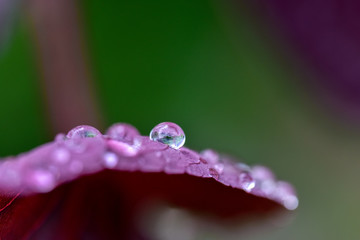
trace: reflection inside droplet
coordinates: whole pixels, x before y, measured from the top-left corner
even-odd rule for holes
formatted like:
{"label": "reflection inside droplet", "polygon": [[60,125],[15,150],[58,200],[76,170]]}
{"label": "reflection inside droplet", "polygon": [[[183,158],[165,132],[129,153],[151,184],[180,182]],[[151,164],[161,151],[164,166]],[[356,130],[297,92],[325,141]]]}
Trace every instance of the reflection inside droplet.
{"label": "reflection inside droplet", "polygon": [[172,148],[177,149],[181,148],[184,145],[185,141],[185,135],[181,127],[174,123],[168,122],[163,122],[154,127],[150,133],[150,139],[154,141],[160,142],[166,144]]}
{"label": "reflection inside droplet", "polygon": [[76,127],[69,131],[66,137],[71,139],[78,138],[93,138],[99,136],[101,136],[101,134],[96,128],[89,126],[85,125],[81,125],[81,126]]}

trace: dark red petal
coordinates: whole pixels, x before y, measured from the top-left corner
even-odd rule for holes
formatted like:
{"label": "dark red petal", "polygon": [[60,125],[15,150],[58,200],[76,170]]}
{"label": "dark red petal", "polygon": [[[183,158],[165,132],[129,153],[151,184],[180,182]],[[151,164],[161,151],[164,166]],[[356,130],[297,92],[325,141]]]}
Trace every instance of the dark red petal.
{"label": "dark red petal", "polygon": [[42,225],[44,220],[49,214],[53,209],[61,198],[62,193],[59,191],[55,191],[45,194],[41,194],[30,196],[22,197],[15,195],[15,197],[2,196],[0,199],[1,203],[7,203],[2,207],[2,211],[0,213],[0,239],[13,240],[27,239],[35,231]]}

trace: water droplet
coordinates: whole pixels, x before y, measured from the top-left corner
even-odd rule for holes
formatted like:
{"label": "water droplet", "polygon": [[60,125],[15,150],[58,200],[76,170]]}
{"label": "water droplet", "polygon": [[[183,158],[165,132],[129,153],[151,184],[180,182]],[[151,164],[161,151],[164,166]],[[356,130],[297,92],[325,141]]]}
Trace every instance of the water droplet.
{"label": "water droplet", "polygon": [[80,125],[82,126],[78,126],[69,131],[67,135],[67,138],[73,139],[82,138],[92,138],[96,137],[101,136],[101,133],[95,128],[90,126],[84,125]]}
{"label": "water droplet", "polygon": [[107,130],[106,135],[115,140],[119,140],[134,141],[135,137],[140,135],[140,134],[136,128],[128,124],[122,123],[118,123],[113,125]]}
{"label": "water droplet", "polygon": [[218,171],[212,168],[210,168],[209,171],[210,176],[217,180],[219,179],[219,175],[220,175]]}
{"label": "water droplet", "polygon": [[150,139],[154,141],[160,142],[166,144],[172,148],[174,149],[178,149],[182,147],[184,145],[185,141],[185,135],[182,129],[177,124],[169,122],[163,122],[154,127],[150,133]]}
{"label": "water droplet", "polygon": [[62,133],[60,133],[56,135],[54,140],[57,142],[61,142],[65,140],[66,140],[66,135]]}
{"label": "water droplet", "polygon": [[290,196],[286,196],[283,200],[283,203],[285,207],[289,210],[295,210],[298,206],[299,202],[297,197],[292,195],[288,195]]}
{"label": "water droplet", "polygon": [[250,192],[255,186],[255,182],[253,178],[251,177],[249,173],[244,172],[240,174],[239,178],[240,184],[243,190]]}
{"label": "water droplet", "polygon": [[42,170],[38,170],[34,172],[30,181],[39,192],[48,192],[52,190],[55,186],[55,179],[52,173],[48,171]]}
{"label": "water droplet", "polygon": [[218,153],[213,150],[209,149],[207,149],[201,152],[201,156],[208,162],[213,164],[218,162],[219,161],[219,157]]}
{"label": "water droplet", "polygon": [[225,167],[223,163],[219,163],[214,165],[214,169],[220,174],[222,174],[224,170]]}
{"label": "water droplet", "polygon": [[137,155],[139,151],[138,150],[137,148],[132,145],[130,145],[127,143],[119,141],[113,140],[108,140],[107,143],[109,148],[113,151],[122,156],[131,157],[133,157]]}
{"label": "water droplet", "polygon": [[104,154],[104,163],[106,167],[112,169],[110,168],[114,168],[117,165],[118,161],[118,159],[115,153],[109,152],[108,152]]}
{"label": "water droplet", "polygon": [[271,180],[275,179],[275,177],[271,170],[268,168],[267,167],[258,165],[259,166],[254,166],[252,169],[252,175],[255,179],[264,180]]}
{"label": "water droplet", "polygon": [[276,190],[276,182],[274,180],[268,179],[270,180],[263,180],[261,183],[261,190],[267,195],[269,195],[273,194]]}
{"label": "water droplet", "polygon": [[52,153],[52,157],[55,162],[63,164],[68,162],[69,161],[71,156],[69,152],[69,151],[64,148],[58,148]]}
{"label": "water droplet", "polygon": [[237,163],[236,166],[241,170],[246,172],[250,172],[251,170],[250,166],[246,165],[248,164],[241,163]]}

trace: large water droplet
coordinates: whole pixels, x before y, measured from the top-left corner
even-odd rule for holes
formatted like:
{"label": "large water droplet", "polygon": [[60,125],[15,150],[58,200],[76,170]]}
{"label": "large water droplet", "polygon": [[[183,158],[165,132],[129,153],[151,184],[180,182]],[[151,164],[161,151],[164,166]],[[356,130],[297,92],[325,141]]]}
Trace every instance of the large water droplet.
{"label": "large water droplet", "polygon": [[122,123],[118,123],[113,125],[107,130],[106,135],[115,140],[121,140],[132,141],[136,138],[135,137],[140,135],[140,134],[136,128],[128,124]]}
{"label": "large water droplet", "polygon": [[101,136],[101,133],[95,128],[90,126],[84,125],[80,125],[82,126],[78,126],[69,131],[66,137],[69,138],[73,139],[76,138],[92,138],[96,137]]}
{"label": "large water droplet", "polygon": [[166,144],[172,148],[177,149],[181,148],[184,145],[185,141],[185,135],[181,127],[174,123],[168,122],[164,122],[155,126],[150,133],[150,139],[154,141],[160,142]]}

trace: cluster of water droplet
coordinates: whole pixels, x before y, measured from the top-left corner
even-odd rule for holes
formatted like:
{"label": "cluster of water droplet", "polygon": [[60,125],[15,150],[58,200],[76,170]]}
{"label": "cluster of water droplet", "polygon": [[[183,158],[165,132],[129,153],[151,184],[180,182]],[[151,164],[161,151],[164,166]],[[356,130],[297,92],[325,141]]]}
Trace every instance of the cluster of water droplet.
{"label": "cluster of water droplet", "polygon": [[[56,137],[57,146],[50,153],[51,163],[47,166],[32,168],[28,175],[28,182],[32,189],[39,192],[49,192],[58,184],[58,178],[60,174],[72,175],[75,177],[81,173],[88,173],[89,165],[93,164],[95,171],[105,167],[110,169],[129,170],[129,165],[134,166],[133,170],[150,171],[164,171],[168,173],[182,173],[187,172],[193,175],[204,177],[211,177],[224,184],[243,189],[245,191],[264,196],[274,199],[282,203],[287,209],[294,210],[298,205],[298,199],[290,186],[283,182],[276,181],[271,171],[264,167],[258,166],[252,168],[242,163],[235,163],[230,158],[222,156],[212,150],[204,150],[200,155],[186,148],[179,149],[185,144],[185,133],[176,123],[164,122],[157,125],[151,130],[149,138],[141,136],[137,129],[129,124],[119,123],[112,125],[103,136],[95,127],[83,125],[70,130],[66,135],[61,134]],[[12,179],[14,184],[20,181],[21,176],[17,176],[10,166],[0,173]],[[98,152],[102,162],[95,158],[92,151],[97,145],[101,145]],[[84,140],[93,137],[94,141]],[[91,160],[85,163],[83,159]],[[164,144],[173,149],[167,148]]]}
{"label": "cluster of water droplet", "polygon": [[[95,128],[90,126],[84,125],[76,127],[68,132],[67,136],[58,136],[57,139],[61,141],[66,140],[73,140],[67,145],[72,145],[72,148],[78,148],[79,152],[85,149],[81,149],[80,139],[102,137],[106,138],[109,149],[103,156],[103,164],[108,168],[115,168],[119,161],[117,154],[118,153],[125,157],[135,157],[138,153],[138,148],[140,147],[141,141],[139,140],[140,134],[136,128],[126,123],[117,123],[108,128],[104,136]],[[172,148],[177,149],[181,148],[185,142],[185,135],[182,129],[174,123],[166,122],[159,124],[153,128],[150,134],[150,139],[153,141],[160,142],[167,145]],[[66,162],[69,158],[66,150],[58,148],[54,154],[58,162]],[[81,171],[81,168],[73,162],[68,164],[74,165],[71,169],[74,171]]]}

